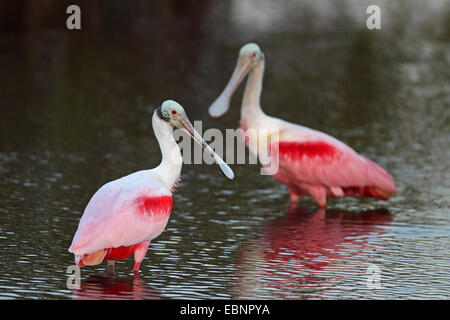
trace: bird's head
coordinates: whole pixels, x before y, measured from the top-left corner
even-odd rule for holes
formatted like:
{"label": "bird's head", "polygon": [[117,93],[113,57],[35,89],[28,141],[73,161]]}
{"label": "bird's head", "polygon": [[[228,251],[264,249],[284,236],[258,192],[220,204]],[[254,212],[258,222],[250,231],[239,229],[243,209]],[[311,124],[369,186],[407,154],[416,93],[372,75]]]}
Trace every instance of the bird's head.
{"label": "bird's head", "polygon": [[228,111],[232,96],[238,87],[250,70],[264,62],[264,54],[256,43],[249,43],[240,48],[238,59],[235,68],[229,81],[222,93],[213,103],[209,108],[208,111],[211,117],[216,118],[220,117]]}
{"label": "bird's head", "polygon": [[183,129],[182,122],[187,120],[189,122],[188,118],[183,108],[180,104],[175,101],[171,100],[167,100],[162,103],[162,105],[154,111],[158,114],[159,118],[169,123],[173,127]]}
{"label": "bird's head", "polygon": [[161,120],[169,124],[174,128],[180,129],[184,131],[196,142],[204,149],[208,151],[214,159],[221,169],[225,176],[231,180],[234,178],[234,174],[231,168],[223,161],[221,157],[217,155],[213,149],[207,144],[201,136],[194,128],[188,118],[182,106],[178,103],[172,100],[167,100],[162,103],[162,105],[155,110],[156,116]]}
{"label": "bird's head", "polygon": [[264,59],[264,55],[258,45],[254,43],[248,43],[241,48],[239,52],[239,59],[243,59],[249,61],[251,65],[251,63],[255,64],[259,62]]}

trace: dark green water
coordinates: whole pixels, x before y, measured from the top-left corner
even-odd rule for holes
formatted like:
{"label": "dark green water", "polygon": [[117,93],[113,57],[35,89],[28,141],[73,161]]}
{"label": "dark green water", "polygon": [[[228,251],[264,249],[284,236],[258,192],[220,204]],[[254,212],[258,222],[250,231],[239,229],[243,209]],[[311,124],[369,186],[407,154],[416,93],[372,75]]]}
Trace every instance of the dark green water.
{"label": "dark green water", "polygon": [[[446,1],[378,1],[382,11],[382,30],[368,31],[365,24],[368,1],[275,1],[237,0],[233,1],[209,1],[200,6],[196,1],[108,2],[97,6],[82,0],[82,31],[65,30],[65,5],[38,6],[36,1],[24,1],[24,6],[0,6],[0,148],[0,299],[143,298],[265,298],[297,299],[450,298],[450,129],[450,3]],[[209,105],[222,90],[234,66],[239,48],[249,41],[258,43],[266,55],[266,68],[262,104],[265,113],[330,133],[386,168],[394,178],[399,193],[388,202],[350,198],[330,201],[328,211],[319,211],[312,200],[303,200],[298,210],[289,212],[287,188],[266,176],[260,176],[257,165],[234,165],[236,180],[229,183],[214,166],[185,164],[169,224],[161,236],[153,241],[141,268],[141,278],[132,279],[132,258],[117,263],[115,278],[104,278],[105,265],[82,269],[82,289],[76,292],[66,288],[67,270],[74,257],[67,251],[86,204],[97,189],[105,183],[135,171],[154,167],[160,162],[160,151],[151,126],[151,113],[164,99],[175,99],[184,105],[192,121],[203,120],[203,128],[237,128],[242,90],[237,91],[230,112],[220,120],[211,120],[206,112]],[[381,289],[367,288],[367,268],[373,264],[381,269]]]}

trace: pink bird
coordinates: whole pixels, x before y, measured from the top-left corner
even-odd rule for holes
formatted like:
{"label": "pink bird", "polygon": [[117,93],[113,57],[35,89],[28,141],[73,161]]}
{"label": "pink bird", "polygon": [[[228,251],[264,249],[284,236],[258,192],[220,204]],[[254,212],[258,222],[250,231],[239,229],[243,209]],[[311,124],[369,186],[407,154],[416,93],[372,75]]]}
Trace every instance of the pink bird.
{"label": "pink bird", "polygon": [[134,261],[133,272],[138,272],[140,265],[146,254],[150,242],[161,234],[168,222],[172,209],[172,193],[181,173],[182,163],[182,156],[179,148],[173,137],[173,129],[178,128],[183,130],[212,155],[224,174],[232,181],[234,173],[228,166],[210,147],[193,127],[185,113],[184,109],[175,101],[167,100],[154,112],[152,120],[153,129],[162,153],[162,161],[155,169],[139,171],[105,184],[96,192],[89,202],[81,219],[69,251],[74,254],[77,266],[95,265],[107,260],[112,268],[114,261],[124,259],[134,253]]}
{"label": "pink bird", "polygon": [[[209,108],[209,114],[213,117],[220,117],[227,112],[233,94],[246,75],[249,74],[242,102],[240,127],[245,133],[245,142],[254,156],[258,157],[261,163],[262,156],[267,154],[272,164],[277,163],[279,170],[270,173],[274,178],[288,186],[291,204],[297,204],[299,197],[306,196],[312,197],[321,207],[327,207],[326,197],[343,197],[347,196],[370,197],[386,200],[390,198],[396,191],[392,177],[377,164],[365,157],[360,155],[344,143],[324,133],[266,115],[261,109],[260,100],[265,62],[264,54],[256,44],[248,43],[241,48],[236,66],[229,82],[221,94]],[[250,143],[250,132],[256,139],[258,143]],[[269,166],[262,163],[263,169]]]}

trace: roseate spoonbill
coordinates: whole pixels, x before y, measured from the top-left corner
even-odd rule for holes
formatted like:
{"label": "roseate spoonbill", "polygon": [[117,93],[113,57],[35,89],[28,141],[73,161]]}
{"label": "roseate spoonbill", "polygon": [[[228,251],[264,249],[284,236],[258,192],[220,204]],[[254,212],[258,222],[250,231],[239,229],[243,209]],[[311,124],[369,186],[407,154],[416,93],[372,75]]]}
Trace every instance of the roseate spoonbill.
{"label": "roseate spoonbill", "polygon": [[[279,169],[271,174],[275,179],[287,185],[289,190],[291,205],[296,205],[300,196],[310,196],[322,207],[327,207],[326,198],[351,196],[370,197],[386,200],[390,198],[396,191],[392,177],[378,165],[369,159],[360,155],[344,143],[324,133],[266,115],[261,109],[260,100],[265,62],[264,54],[256,44],[250,43],[243,46],[240,50],[236,66],[231,78],[223,91],[208,109],[211,117],[220,117],[227,111],[233,94],[246,75],[249,74],[242,102],[240,127],[247,133],[251,128],[256,134],[258,144],[248,144],[248,134],[245,141],[251,152],[261,160],[262,155],[270,155],[270,160],[278,162]],[[271,134],[272,129],[277,135]]]}
{"label": "roseate spoonbill", "polygon": [[198,143],[212,155],[226,177],[232,180],[234,176],[233,171],[210,147],[193,127],[184,110],[176,101],[168,100],[154,111],[152,119],[153,129],[162,153],[162,161],[155,169],[139,171],[105,184],[96,192],[89,202],[81,219],[69,251],[75,255],[75,261],[78,266],[96,265],[106,260],[113,267],[114,261],[124,259],[134,253],[134,261],[133,272],[138,272],[141,263],[146,253],[151,240],[159,236],[165,228],[172,210],[172,193],[181,173],[182,163],[182,156],[177,144],[173,137],[173,128],[178,128],[185,131]]}

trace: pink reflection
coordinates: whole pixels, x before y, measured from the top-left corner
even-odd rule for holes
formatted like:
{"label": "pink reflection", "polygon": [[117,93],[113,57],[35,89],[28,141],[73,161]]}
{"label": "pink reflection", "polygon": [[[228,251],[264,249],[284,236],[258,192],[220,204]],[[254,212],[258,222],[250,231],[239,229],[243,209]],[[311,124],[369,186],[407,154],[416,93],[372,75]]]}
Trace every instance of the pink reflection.
{"label": "pink reflection", "polygon": [[134,275],[133,278],[117,278],[112,274],[106,273],[103,275],[94,275],[81,283],[81,288],[72,292],[72,299],[79,300],[151,300],[160,299],[160,292],[157,290],[150,287],[145,281],[141,279],[139,275]]}
{"label": "pink reflection", "polygon": [[321,209],[314,211],[308,208],[291,208],[286,216],[267,223],[262,229],[257,239],[251,240],[240,248],[240,262],[238,266],[238,281],[235,288],[237,297],[258,298],[302,298],[309,297],[309,293],[313,292],[316,297],[320,292],[332,289],[338,291],[343,287],[351,287],[357,285],[364,286],[367,266],[384,246],[384,230],[381,226],[390,224],[394,219],[387,209],[381,209],[358,212],[349,212],[341,210],[329,210]]}

